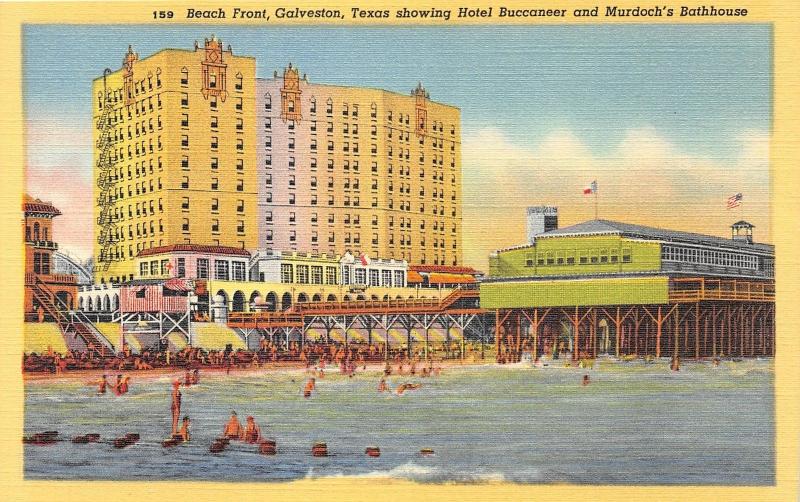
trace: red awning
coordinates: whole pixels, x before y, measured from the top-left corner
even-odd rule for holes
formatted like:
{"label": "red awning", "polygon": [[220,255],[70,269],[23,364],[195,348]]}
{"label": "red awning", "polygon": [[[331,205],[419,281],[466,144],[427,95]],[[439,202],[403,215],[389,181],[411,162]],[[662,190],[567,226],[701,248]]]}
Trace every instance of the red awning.
{"label": "red awning", "polygon": [[412,270],[409,270],[407,276],[407,282],[410,284],[423,283],[423,279],[421,275],[417,272]]}
{"label": "red awning", "polygon": [[163,285],[164,288],[174,291],[178,291],[187,292],[192,290],[191,284],[186,280],[179,278],[173,278],[166,281]]}
{"label": "red awning", "polygon": [[473,276],[464,274],[429,273],[429,283],[434,284],[470,284],[475,283],[475,279]]}

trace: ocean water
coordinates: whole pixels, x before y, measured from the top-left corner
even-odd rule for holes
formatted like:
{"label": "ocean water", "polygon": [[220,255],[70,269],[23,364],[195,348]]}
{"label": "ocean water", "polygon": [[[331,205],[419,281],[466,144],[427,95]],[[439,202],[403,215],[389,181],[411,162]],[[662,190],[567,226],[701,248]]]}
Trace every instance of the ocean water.
{"label": "ocean water", "polygon": [[[767,361],[722,362],[719,368],[686,362],[678,373],[669,372],[666,363],[599,363],[591,370],[550,367],[539,370],[523,366],[450,367],[437,378],[389,377],[391,387],[405,381],[422,383],[421,389],[400,395],[377,392],[378,371],[369,371],[350,379],[333,371],[317,381],[317,390],[309,400],[301,397],[305,374],[264,372],[259,374],[201,375],[201,384],[183,390],[183,411],[192,418],[192,441],[173,448],[163,448],[159,442],[170,434],[170,377],[140,380],[133,376],[131,392],[123,397],[94,395],[94,388],[81,381],[27,382],[25,402],[25,434],[57,429],[63,438],[95,432],[106,441],[133,431],[141,435],[140,443],[120,450],[107,443],[77,445],[65,440],[49,446],[25,445],[25,476],[30,479],[55,479],[279,481],[306,478],[348,476],[405,478],[422,482],[464,482],[504,481],[524,483],[719,485],[772,485],[775,481],[773,362]],[[278,455],[259,456],[255,446],[234,442],[221,454],[209,454],[208,447],[219,434],[233,409],[241,419],[253,414],[264,435],[277,441]],[[319,458],[309,455],[315,441],[326,441],[330,456]],[[381,448],[380,458],[366,457],[364,448],[375,445]],[[420,448],[433,448],[435,456],[420,456]],[[583,374],[590,374],[591,385],[580,385]]]}

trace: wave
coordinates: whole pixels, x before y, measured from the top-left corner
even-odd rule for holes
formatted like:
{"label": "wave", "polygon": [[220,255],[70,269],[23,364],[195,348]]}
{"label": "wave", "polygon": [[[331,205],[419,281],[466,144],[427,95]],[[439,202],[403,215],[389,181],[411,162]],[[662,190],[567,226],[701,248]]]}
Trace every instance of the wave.
{"label": "wave", "polygon": [[343,478],[361,478],[372,479],[391,478],[430,483],[446,483],[450,482],[463,483],[500,483],[506,481],[505,475],[500,472],[482,472],[470,473],[462,471],[449,470],[407,462],[392,469],[371,471],[366,473],[354,474],[335,473],[325,474],[317,474],[312,467],[306,474],[306,479]]}

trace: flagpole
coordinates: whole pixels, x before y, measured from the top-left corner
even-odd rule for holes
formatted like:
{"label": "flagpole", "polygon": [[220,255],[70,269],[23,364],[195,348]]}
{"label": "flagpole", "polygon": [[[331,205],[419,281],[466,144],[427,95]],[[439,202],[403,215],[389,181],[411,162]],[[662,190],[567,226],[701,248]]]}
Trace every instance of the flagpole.
{"label": "flagpole", "polygon": [[598,191],[599,190],[595,189],[595,218],[593,219],[597,220],[598,218]]}

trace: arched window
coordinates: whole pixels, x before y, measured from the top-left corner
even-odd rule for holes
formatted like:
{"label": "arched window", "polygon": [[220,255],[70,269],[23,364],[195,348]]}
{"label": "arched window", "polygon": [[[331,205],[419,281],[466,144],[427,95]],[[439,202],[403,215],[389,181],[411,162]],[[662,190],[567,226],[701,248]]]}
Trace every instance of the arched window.
{"label": "arched window", "polygon": [[182,86],[188,86],[189,83],[188,70],[186,67],[182,67],[180,71],[181,75],[181,79],[180,82]]}
{"label": "arched window", "polygon": [[35,241],[39,241],[40,239],[40,226],[38,222],[35,222],[33,228],[33,240]]}

